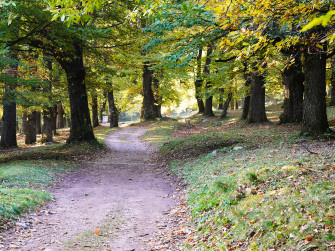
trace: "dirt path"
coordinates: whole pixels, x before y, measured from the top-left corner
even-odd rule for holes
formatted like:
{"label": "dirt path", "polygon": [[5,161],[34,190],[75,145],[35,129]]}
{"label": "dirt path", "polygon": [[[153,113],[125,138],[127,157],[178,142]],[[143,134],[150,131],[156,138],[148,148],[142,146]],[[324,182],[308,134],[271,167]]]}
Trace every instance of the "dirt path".
{"label": "dirt path", "polygon": [[[48,208],[37,213],[18,223],[17,227],[18,233],[5,235],[5,250],[11,249],[24,250],[113,250],[154,250],[153,246],[150,246],[150,239],[161,232],[167,231],[171,225],[171,220],[168,216],[169,211],[174,205],[173,196],[174,192],[167,179],[163,178],[158,164],[152,162],[155,151],[141,142],[140,137],[147,129],[135,127],[126,127],[108,136],[106,142],[110,149],[107,153],[94,161],[85,163],[82,169],[65,177],[63,182],[51,191],[55,196],[55,202],[49,204]],[[27,227],[30,219],[33,227]],[[158,250],[169,250],[162,247]]]}

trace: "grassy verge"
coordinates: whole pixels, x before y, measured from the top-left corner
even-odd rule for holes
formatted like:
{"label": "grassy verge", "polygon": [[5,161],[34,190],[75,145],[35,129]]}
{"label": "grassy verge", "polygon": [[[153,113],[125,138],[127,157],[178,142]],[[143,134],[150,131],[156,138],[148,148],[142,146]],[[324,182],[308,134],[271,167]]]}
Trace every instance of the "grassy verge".
{"label": "grassy verge", "polygon": [[[229,120],[222,122],[217,119],[207,120],[201,117],[196,117],[191,119],[193,126],[189,127],[178,125],[172,132],[174,139],[163,137],[165,142],[161,148],[161,152],[166,156],[175,156],[169,159],[171,167],[174,172],[184,179],[187,185],[186,191],[190,216],[190,223],[191,231],[183,248],[188,250],[332,250],[335,246],[334,224],[335,216],[334,198],[335,190],[335,146],[334,141],[323,141],[302,140],[298,138],[300,128],[296,125],[281,125],[267,124],[255,126],[243,126],[235,119],[239,116],[232,116]],[[152,129],[152,134],[160,130]],[[155,139],[155,134],[150,136]],[[218,150],[214,154],[213,149]]]}
{"label": "grassy verge", "polygon": [[[96,152],[102,149],[102,144],[75,144],[67,145],[63,143],[44,145],[4,152],[0,157],[0,227],[13,221],[23,213],[34,209],[42,205],[53,197],[51,194],[45,191],[47,187],[57,181],[59,177],[78,167],[76,161],[80,160],[91,159]],[[101,142],[112,129],[107,127],[99,127],[95,129],[96,138]]]}

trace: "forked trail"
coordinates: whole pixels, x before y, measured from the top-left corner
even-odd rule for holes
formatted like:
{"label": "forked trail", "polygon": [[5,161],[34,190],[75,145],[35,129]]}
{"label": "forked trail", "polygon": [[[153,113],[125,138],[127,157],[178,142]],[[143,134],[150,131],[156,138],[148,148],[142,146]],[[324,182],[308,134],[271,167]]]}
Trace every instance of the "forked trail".
{"label": "forked trail", "polygon": [[[174,205],[173,196],[174,191],[170,185],[168,180],[164,178],[159,170],[159,165],[153,161],[155,150],[145,145],[140,138],[147,129],[136,127],[126,127],[109,135],[105,140],[109,148],[108,152],[91,162],[84,163],[82,168],[68,175],[51,191],[55,197],[55,202],[50,203],[46,209],[36,213],[19,222],[15,232],[4,234],[5,250],[11,249],[22,250],[97,250],[151,250],[152,246],[148,245],[149,240],[160,232],[167,231],[171,224],[167,214]],[[33,227],[26,227],[24,221],[33,221]]]}

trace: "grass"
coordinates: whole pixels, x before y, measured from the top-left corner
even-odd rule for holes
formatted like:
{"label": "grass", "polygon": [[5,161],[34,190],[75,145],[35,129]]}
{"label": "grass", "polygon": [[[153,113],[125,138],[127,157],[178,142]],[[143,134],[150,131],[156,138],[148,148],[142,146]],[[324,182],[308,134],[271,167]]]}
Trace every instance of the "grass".
{"label": "grass", "polygon": [[30,147],[24,147],[14,150],[4,151],[0,156],[0,227],[12,222],[24,212],[31,211],[40,206],[52,198],[51,194],[45,191],[50,186],[57,181],[59,177],[78,167],[77,161],[88,160],[92,159],[95,153],[103,148],[102,140],[106,137],[106,135],[115,129],[100,126],[95,129],[95,134],[100,143],[94,144],[83,143],[81,144],[65,144],[66,136],[70,130],[66,129],[59,130],[60,135],[57,135],[58,143],[49,145],[38,144]]}
{"label": "grass", "polygon": [[[335,190],[335,146],[334,141],[322,141],[306,139],[302,142],[299,136],[299,125],[285,125],[267,124],[246,126],[238,120],[239,114],[235,110],[226,121],[221,121],[217,118],[207,119],[198,115],[191,118],[192,127],[184,124],[175,125],[170,131],[170,136],[165,136],[161,150],[162,155],[175,157],[169,159],[172,171],[184,180],[187,185],[186,193],[188,201],[191,233],[181,249],[188,250],[327,250],[332,250],[335,246],[334,224],[335,216],[334,198]],[[275,122],[280,112],[276,107],[269,107],[268,113]],[[190,154],[192,147],[197,149],[203,144],[203,149]],[[216,156],[211,153],[212,149],[218,150]],[[328,109],[330,119],[334,110]],[[222,142],[234,143],[234,145],[226,145]],[[157,132],[153,127],[152,133]]]}

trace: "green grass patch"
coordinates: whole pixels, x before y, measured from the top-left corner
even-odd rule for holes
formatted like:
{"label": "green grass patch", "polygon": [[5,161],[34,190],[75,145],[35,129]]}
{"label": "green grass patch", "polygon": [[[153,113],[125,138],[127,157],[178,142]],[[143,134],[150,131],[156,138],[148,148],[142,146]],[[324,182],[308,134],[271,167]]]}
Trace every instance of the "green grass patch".
{"label": "green grass patch", "polygon": [[[292,250],[328,250],[334,242],[335,209],[334,205],[335,183],[334,178],[335,148],[333,143],[323,140],[299,139],[299,125],[277,125],[273,124],[251,125],[245,125],[241,122],[227,120],[222,122],[215,118],[204,122],[202,117],[196,115],[191,121],[193,128],[179,126],[172,131],[181,138],[163,137],[164,141],[160,150],[163,155],[168,157],[172,171],[184,180],[187,185],[186,191],[191,219],[190,225],[193,230],[193,234],[189,236],[183,248],[189,250]],[[161,131],[155,129],[150,132],[153,139],[156,133]],[[210,152],[217,149],[216,157]],[[234,114],[232,120],[238,115]]]}
{"label": "green grass patch", "polygon": [[162,121],[152,122],[149,124],[150,128],[142,137],[143,140],[149,143],[156,144],[160,146],[161,145],[165,142],[169,141],[172,137],[173,131],[174,133],[175,128],[179,123],[176,121],[172,120],[170,121]]}
{"label": "green grass patch", "polygon": [[[172,163],[173,170],[185,179],[188,185],[188,203],[192,216],[196,237],[189,239],[188,247],[193,250],[205,250],[215,247],[220,249],[233,248],[248,250],[268,250],[273,248],[282,249],[296,247],[302,250],[312,245],[317,247],[321,250],[327,250],[327,244],[331,243],[335,211],[333,205],[333,197],[335,185],[334,179],[330,178],[334,171],[332,165],[335,161],[335,150],[326,150],[321,153],[326,158],[311,155],[307,152],[284,148],[279,149],[266,147],[261,149],[233,151],[229,150],[215,158],[209,155],[184,163]],[[312,241],[306,241],[309,237]]]}
{"label": "green grass patch", "polygon": [[14,219],[23,213],[43,204],[44,202],[49,200],[52,198],[50,194],[44,191],[39,190],[27,189],[23,189],[14,187],[12,188],[7,188],[0,185],[0,226],[4,224],[10,220]]}
{"label": "green grass patch", "polygon": [[60,161],[46,161],[39,160],[37,161],[18,161],[0,165],[0,226],[16,218],[22,213],[33,209],[41,205],[46,201],[51,199],[52,195],[43,190],[58,180],[56,178],[77,167],[68,162]]}

